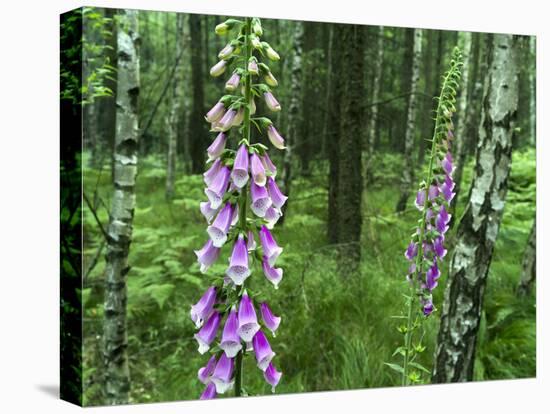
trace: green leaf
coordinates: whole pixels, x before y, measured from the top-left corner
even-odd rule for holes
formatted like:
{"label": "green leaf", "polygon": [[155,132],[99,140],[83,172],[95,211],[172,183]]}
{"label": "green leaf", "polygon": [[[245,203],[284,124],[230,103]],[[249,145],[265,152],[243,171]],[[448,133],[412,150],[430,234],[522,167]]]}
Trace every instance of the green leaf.
{"label": "green leaf", "polygon": [[155,300],[158,305],[161,310],[165,303],[169,298],[172,294],[175,287],[173,284],[162,284],[160,285],[153,285],[146,288],[148,294]]}
{"label": "green leaf", "polygon": [[430,371],[426,368],[420,364],[415,362],[409,362],[409,365],[418,369],[421,371],[426,372],[424,373],[430,374]]}
{"label": "green leaf", "polygon": [[404,355],[405,351],[405,347],[401,346],[397,348],[395,348],[397,349],[393,352],[392,357],[398,354],[403,355]]}
{"label": "green leaf", "polygon": [[391,363],[383,363],[393,370],[402,374],[404,373],[404,371],[403,367],[397,364]]}

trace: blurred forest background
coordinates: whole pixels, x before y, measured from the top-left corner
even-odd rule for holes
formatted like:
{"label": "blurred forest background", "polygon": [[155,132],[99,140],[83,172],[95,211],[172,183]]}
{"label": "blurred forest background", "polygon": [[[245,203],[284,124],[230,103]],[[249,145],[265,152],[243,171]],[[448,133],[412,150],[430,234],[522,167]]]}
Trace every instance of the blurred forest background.
{"label": "blurred forest background", "polygon": [[[402,339],[393,318],[403,310],[407,265],[403,254],[419,215],[412,202],[423,170],[427,141],[433,135],[433,113],[442,78],[454,46],[462,47],[465,61],[455,123],[458,192],[449,244],[451,257],[462,213],[468,204],[470,186],[476,179],[476,161],[491,54],[496,40],[492,34],[357,25],[357,40],[346,43],[339,24],[262,19],[265,34],[282,59],[269,66],[280,83],[274,93],[284,109],[272,119],[291,150],[271,157],[283,173],[280,185],[290,196],[283,224],[276,227],[275,236],[286,252],[279,258],[286,275],[270,301],[284,320],[272,347],[277,348],[283,377],[277,393],[348,389],[399,385],[399,377],[385,366]],[[113,153],[116,131],[117,30],[131,31],[138,46],[139,74],[138,120],[139,124],[138,175],[135,187],[136,204],[129,256],[127,326],[131,402],[165,401],[197,398],[203,390],[195,375],[205,360],[197,353],[188,309],[207,287],[193,253],[205,240],[205,228],[198,204],[204,200],[202,174],[205,168],[205,150],[213,138],[203,117],[223,93],[226,76],[211,78],[208,73],[225,44],[223,36],[216,36],[213,28],[227,17],[140,11],[132,28],[122,26],[116,9],[84,8],[78,12],[83,18],[83,55],[82,100],[84,144],[82,163],[84,184],[83,341],[83,404],[104,404],[103,389],[104,364],[103,339],[106,237],[113,192]],[[474,341],[472,380],[522,378],[535,376],[535,297],[534,293],[535,231],[535,38],[513,36],[513,51],[517,64],[517,111],[512,128],[512,164],[504,187],[505,205],[496,242],[487,262],[488,276],[479,275],[477,292],[481,299]],[[439,310],[425,326],[423,366],[433,367],[444,292],[449,273],[448,260],[434,300]],[[245,384],[251,394],[271,394],[250,357],[245,364]],[[341,113],[349,89],[342,89],[342,79],[353,78],[362,103]],[[352,180],[356,195],[344,194],[339,179]],[[340,265],[340,255],[353,255],[355,264]],[[358,133],[348,134],[340,126],[351,122]],[[217,263],[211,272],[224,273],[225,263]],[[344,57],[359,56],[354,66]]]}

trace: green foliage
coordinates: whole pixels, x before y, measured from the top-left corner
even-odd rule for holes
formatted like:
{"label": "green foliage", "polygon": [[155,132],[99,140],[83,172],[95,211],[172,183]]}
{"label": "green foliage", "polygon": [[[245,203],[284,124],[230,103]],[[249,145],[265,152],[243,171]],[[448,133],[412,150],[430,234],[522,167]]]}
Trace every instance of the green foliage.
{"label": "green foliage", "polygon": [[[278,392],[298,392],[400,385],[398,378],[383,362],[391,360],[393,351],[402,343],[402,334],[387,327],[396,325],[390,317],[404,307],[402,294],[406,264],[403,253],[416,212],[393,213],[397,195],[389,178],[387,185],[370,189],[365,198],[361,276],[351,276],[339,265],[338,256],[345,253],[345,248],[328,244],[326,237],[326,183],[322,174],[310,178],[296,178],[291,206],[283,228],[276,230],[276,239],[286,250],[280,258],[285,275],[280,287],[269,299],[273,310],[284,316],[276,337],[270,340],[279,357],[283,375]],[[207,238],[197,204],[204,199],[201,176],[178,175],[174,202],[168,204],[164,197],[164,173],[158,158],[142,158],[142,167],[137,184],[137,204],[128,278],[128,307],[129,351],[132,382],[131,402],[194,399],[201,393],[201,385],[196,379],[196,371],[205,361],[196,351],[193,326],[188,316],[189,307],[208,285],[208,279],[198,271],[193,250],[199,248]],[[535,372],[535,317],[534,298],[521,302],[512,296],[519,277],[519,264],[534,212],[534,199],[529,196],[534,182],[533,153],[515,153],[508,201],[501,230],[490,271],[484,309],[486,323],[482,329],[476,366],[476,380],[534,376]],[[102,404],[101,390],[102,278],[102,258],[89,276],[83,295],[85,301],[84,350],[85,405]],[[423,349],[413,362],[411,375],[429,379],[438,326],[436,313],[433,323],[423,325]],[[244,387],[252,395],[272,393],[251,357],[246,357]],[[92,191],[98,182],[98,198],[107,203],[111,189],[110,172],[88,169],[84,175],[86,191]],[[85,208],[85,264],[96,252],[101,240],[95,221]],[[386,167],[398,162],[393,155],[380,156],[378,162]],[[108,218],[106,209],[99,207],[98,215],[105,225]],[[224,273],[226,262],[214,265],[213,273]],[[523,210],[515,207],[519,199],[527,202]],[[439,289],[434,300],[440,304],[443,289]],[[250,289],[259,289],[263,283],[256,283]],[[260,272],[252,277],[262,282]],[[445,283],[445,268],[440,282]]]}
{"label": "green foliage", "polygon": [[71,100],[74,104],[89,104],[97,97],[112,96],[112,91],[104,84],[107,79],[112,79],[116,70],[114,66],[115,62],[110,62],[107,53],[110,48],[108,41],[112,33],[107,27],[112,23],[110,19],[105,17],[98,9],[91,7],[83,7],[69,12],[62,19],[60,27],[61,41],[61,63],[60,68],[61,90],[61,99]]}

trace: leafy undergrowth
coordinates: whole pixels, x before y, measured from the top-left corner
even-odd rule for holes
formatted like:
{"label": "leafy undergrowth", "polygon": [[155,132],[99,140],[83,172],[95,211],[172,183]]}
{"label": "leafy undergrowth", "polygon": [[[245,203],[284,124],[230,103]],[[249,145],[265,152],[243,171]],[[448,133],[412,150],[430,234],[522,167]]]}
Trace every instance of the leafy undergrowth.
{"label": "leafy undergrowth", "polygon": [[[361,273],[351,276],[336,259],[346,248],[328,245],[326,235],[326,172],[319,166],[310,177],[295,179],[288,214],[283,226],[276,226],[275,236],[285,250],[280,259],[285,275],[278,291],[269,290],[269,300],[275,312],[284,316],[276,338],[270,339],[284,375],[276,392],[281,393],[391,386],[399,384],[399,378],[384,366],[402,338],[392,317],[403,310],[406,264],[403,253],[417,215],[413,209],[396,216],[396,177],[386,177],[384,183],[369,187],[364,199]],[[171,204],[164,200],[165,170],[160,159],[142,159],[137,184],[137,205],[128,279],[128,336],[133,402],[167,401],[198,398],[202,389],[195,374],[206,358],[198,354],[193,336],[194,328],[188,316],[189,307],[208,286],[208,277],[200,274],[193,250],[201,247],[207,237],[198,204],[204,199],[202,177],[181,175],[176,184],[176,196]],[[535,296],[518,300],[513,293],[519,277],[522,254],[534,215],[534,155],[533,151],[515,154],[506,209],[490,270],[475,370],[476,380],[535,376]],[[105,265],[103,249],[96,264],[86,278],[85,289],[84,359],[85,405],[101,404],[102,361],[102,276]],[[109,198],[111,193],[110,171],[87,169],[85,176],[85,192],[96,204],[99,219],[107,226]],[[84,212],[85,232],[85,269],[89,268],[102,243],[94,217],[86,207]],[[252,356],[245,358],[244,385],[250,395],[271,394]],[[437,313],[425,326],[424,344],[428,345],[419,362],[430,368],[438,326]],[[399,156],[387,156],[376,160],[385,169],[399,171]],[[253,289],[262,290],[268,286],[257,266],[252,277]],[[209,274],[223,274],[226,264],[222,258]],[[468,188],[472,167],[472,161],[465,170],[464,188]],[[458,208],[458,215],[468,195],[464,190]],[[435,301],[441,304],[442,288],[437,290]],[[227,246],[220,257],[228,257]],[[445,268],[442,279],[443,285],[447,272]]]}

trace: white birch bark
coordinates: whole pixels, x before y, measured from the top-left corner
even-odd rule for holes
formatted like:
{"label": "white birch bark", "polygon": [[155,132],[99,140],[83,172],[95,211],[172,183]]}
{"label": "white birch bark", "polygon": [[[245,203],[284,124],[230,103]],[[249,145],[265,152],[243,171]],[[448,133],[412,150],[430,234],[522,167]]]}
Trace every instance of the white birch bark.
{"label": "white birch bark", "polygon": [[405,163],[400,187],[401,195],[396,208],[396,212],[404,211],[408,200],[412,190],[414,177],[413,150],[415,138],[416,124],[416,116],[418,104],[418,84],[420,73],[420,65],[422,53],[422,29],[414,29],[413,58],[411,83],[407,114],[407,123],[405,137],[405,144],[404,155]]}
{"label": "white birch bark", "polygon": [[376,137],[378,120],[378,105],[375,103],[379,102],[382,73],[384,52],[384,27],[380,26],[378,31],[377,48],[373,84],[373,88],[371,97],[373,105],[371,107],[367,139],[367,159],[365,163],[365,171],[364,176],[367,181],[369,181],[372,175],[371,170],[372,159],[374,155],[374,149]]}
{"label": "white birch bark", "polygon": [[183,39],[184,15],[179,12],[176,17],[176,62],[174,70],[174,77],[172,87],[172,102],[167,122],[168,130],[168,142],[167,165],[166,188],[165,195],[167,200],[171,200],[174,195],[174,185],[177,159],[178,127],[180,118],[182,78],[181,68],[183,45]]}
{"label": "white birch bark", "polygon": [[468,203],[457,230],[457,240],[455,250],[451,258],[449,276],[445,292],[432,381],[440,383],[471,381],[473,376],[476,345],[487,278],[505,204],[507,185],[511,164],[512,138],[518,105],[518,80],[517,39],[512,35],[493,35],[488,50],[490,62],[484,87],[483,111],[479,129],[479,139],[476,157],[476,166]]}
{"label": "white birch bark", "polygon": [[128,403],[130,384],[127,349],[126,307],[127,301],[127,275],[130,268],[128,264],[129,249],[132,238],[132,230],[135,201],[135,179],[137,171],[138,134],[138,116],[137,107],[140,84],[139,80],[138,31],[137,10],[122,10],[117,39],[118,52],[116,128],[114,154],[114,191],[112,197],[106,259],[104,313],[104,349],[105,379],[104,388],[106,403],[111,405]]}
{"label": "white birch bark", "polygon": [[518,295],[522,296],[530,294],[532,287],[536,280],[536,220],[534,220],[523,256],[522,263],[522,270],[520,280],[517,291]]}

